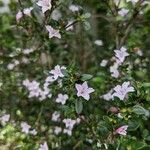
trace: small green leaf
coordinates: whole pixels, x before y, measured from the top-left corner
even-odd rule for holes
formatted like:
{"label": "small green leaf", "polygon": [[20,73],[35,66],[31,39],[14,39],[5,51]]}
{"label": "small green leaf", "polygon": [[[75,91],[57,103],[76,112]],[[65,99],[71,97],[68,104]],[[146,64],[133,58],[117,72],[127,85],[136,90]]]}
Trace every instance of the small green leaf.
{"label": "small green leaf", "polygon": [[85,21],[84,22],[84,26],[85,30],[90,30],[91,28],[91,26],[89,22]]}
{"label": "small green leaf", "polygon": [[143,83],[143,87],[150,87],[150,83]]}
{"label": "small green leaf", "polygon": [[136,105],[134,106],[132,111],[136,114],[138,115],[142,115],[149,116],[149,113],[146,109],[139,105]]}
{"label": "small green leaf", "polygon": [[93,76],[89,74],[83,74],[81,78],[82,81],[85,81],[90,80]]}
{"label": "small green leaf", "polygon": [[83,108],[83,106],[82,101],[77,99],[75,105],[75,109],[78,114],[80,114],[82,112]]}
{"label": "small green leaf", "polygon": [[140,126],[140,122],[136,120],[132,120],[128,122],[129,128],[128,129],[129,131],[133,131],[138,130],[136,129]]}

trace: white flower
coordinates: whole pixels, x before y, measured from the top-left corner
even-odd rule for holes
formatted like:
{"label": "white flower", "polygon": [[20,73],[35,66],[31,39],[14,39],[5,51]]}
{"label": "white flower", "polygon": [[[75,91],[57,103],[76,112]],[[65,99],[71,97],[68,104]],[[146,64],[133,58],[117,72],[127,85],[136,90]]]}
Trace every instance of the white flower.
{"label": "white flower", "polygon": [[13,70],[15,66],[14,64],[10,63],[9,65],[8,63],[7,69],[9,70]]}
{"label": "white flower", "polygon": [[39,0],[37,3],[38,6],[42,7],[42,12],[44,13],[48,10],[50,10],[52,6],[51,1],[52,0]]}
{"label": "white flower", "polygon": [[29,96],[27,97],[31,98],[34,97],[38,97],[40,101],[44,100],[45,99],[50,95],[51,95],[50,90],[48,87],[49,83],[44,83],[44,87],[43,88],[44,90],[41,89],[39,85],[41,85],[36,81],[34,80],[30,82],[27,78],[26,80],[23,81],[23,85],[29,90]]}
{"label": "white flower", "polygon": [[54,132],[57,136],[61,131],[62,133],[62,128],[57,126],[54,128]]}
{"label": "white flower", "polygon": [[0,121],[4,124],[9,121],[10,117],[10,114],[4,114],[1,118],[0,116]]}
{"label": "white flower", "polygon": [[120,100],[124,100],[124,99],[129,92],[134,92],[134,89],[131,85],[130,87],[130,82],[125,82],[121,85],[117,85],[114,89],[115,92],[113,94],[113,98],[114,96],[119,98]]}
{"label": "white flower", "polygon": [[72,134],[72,130],[68,129],[64,129],[63,132],[64,133],[68,134],[70,137]]}
{"label": "white flower", "polygon": [[65,123],[66,128],[72,130],[75,124],[76,124],[76,120],[68,119],[63,119],[63,123]]}
{"label": "white flower", "polygon": [[100,64],[101,67],[105,67],[107,65],[108,61],[109,60],[103,59]]}
{"label": "white flower", "polygon": [[33,7],[31,7],[23,9],[23,13],[20,11],[16,14],[16,20],[19,21],[23,16],[23,14],[28,16],[31,16],[31,12],[33,9]]}
{"label": "white flower", "polygon": [[138,2],[140,0],[125,0],[128,2],[132,2],[134,4]]}
{"label": "white flower", "polygon": [[79,124],[81,121],[81,119],[79,118],[76,119],[76,124]]}
{"label": "white flower", "polygon": [[94,92],[95,90],[93,88],[89,88],[86,81],[82,84],[76,84],[75,86],[77,90],[77,96],[80,97],[80,96],[84,98],[85,100],[89,100],[90,98],[90,93]]}
{"label": "white flower", "polygon": [[15,66],[19,65],[21,63],[17,60],[14,60],[13,62]]}
{"label": "white flower", "polygon": [[61,68],[59,65],[55,66],[53,70],[50,71],[50,72],[53,76],[56,81],[58,78],[59,77],[64,77],[63,72],[62,74],[62,70],[66,69],[63,65]]}
{"label": "white flower", "polygon": [[52,121],[58,122],[60,119],[60,113],[56,111],[52,114]]}
{"label": "white flower", "polygon": [[120,74],[118,70],[119,64],[118,63],[114,63],[114,64],[115,65],[111,66],[110,67],[111,76],[115,78],[118,78]]}
{"label": "white flower", "polygon": [[113,90],[110,90],[109,92],[101,96],[102,98],[108,101],[112,99],[113,98],[112,94]]}
{"label": "white flower", "polygon": [[123,119],[123,115],[122,117],[121,113],[118,113],[117,116],[118,118]]}
{"label": "white flower", "polygon": [[48,142],[44,142],[44,144],[40,144],[40,146],[39,150],[49,150],[47,143]]}
{"label": "white flower", "polygon": [[30,8],[25,8],[23,11],[25,15],[30,16],[31,16],[31,12],[33,9],[33,7],[28,7]]}
{"label": "white flower", "polygon": [[139,48],[136,52],[137,55],[142,56],[143,56],[143,53]]}
{"label": "white flower", "polygon": [[119,63],[123,63],[126,57],[130,55],[126,52],[127,50],[127,49],[123,47],[119,50],[114,50],[115,54],[115,55],[117,58],[119,62],[117,63],[121,62]]}
{"label": "white flower", "polygon": [[23,49],[23,54],[27,55],[33,52],[34,51],[31,47],[30,49],[26,48],[28,49]]}
{"label": "white flower", "polygon": [[60,35],[59,30],[55,30],[55,29],[48,25],[47,24],[46,28],[49,33],[49,38],[51,38],[56,37],[60,39],[61,37],[61,33]]}
{"label": "white flower", "polygon": [[96,40],[95,41],[94,43],[99,46],[102,46],[103,44],[102,40],[98,40],[100,39]]}
{"label": "white flower", "polygon": [[37,131],[34,129],[30,131],[30,134],[35,135],[37,135]]}
{"label": "white flower", "polygon": [[58,96],[56,100],[57,103],[61,103],[63,106],[65,104],[68,98],[68,96],[69,95],[65,94],[64,95],[60,93],[59,95],[58,93]]}
{"label": "white flower", "polygon": [[27,122],[22,122],[21,124],[22,132],[23,132],[27,134],[28,134],[31,127],[31,126],[26,123]]}
{"label": "white flower", "polygon": [[122,9],[118,11],[118,14],[123,17],[127,15],[129,11],[128,9],[122,8],[120,8]]}
{"label": "white flower", "polygon": [[21,60],[23,64],[29,64],[30,61],[29,60],[27,57],[22,57],[22,60]]}
{"label": "white flower", "polygon": [[70,5],[69,8],[72,12],[76,12],[80,10],[80,6],[76,5]]}

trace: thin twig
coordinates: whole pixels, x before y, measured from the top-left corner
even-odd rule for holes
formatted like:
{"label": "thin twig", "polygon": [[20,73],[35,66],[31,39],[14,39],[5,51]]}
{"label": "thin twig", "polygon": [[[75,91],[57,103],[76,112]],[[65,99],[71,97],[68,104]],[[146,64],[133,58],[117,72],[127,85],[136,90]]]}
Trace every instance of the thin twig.
{"label": "thin twig", "polygon": [[74,25],[75,24],[79,22],[80,21],[76,20],[75,21],[65,27],[65,29],[69,28],[69,27]]}

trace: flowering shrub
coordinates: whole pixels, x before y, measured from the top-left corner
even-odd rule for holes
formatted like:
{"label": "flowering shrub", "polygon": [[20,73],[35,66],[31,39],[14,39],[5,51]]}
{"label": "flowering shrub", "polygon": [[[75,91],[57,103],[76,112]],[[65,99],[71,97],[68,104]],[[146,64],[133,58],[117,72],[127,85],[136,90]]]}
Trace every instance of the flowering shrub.
{"label": "flowering shrub", "polygon": [[30,0],[26,1],[20,0],[1,0],[0,5],[0,101],[0,149],[5,150],[13,149],[28,150],[32,149],[39,150],[62,149],[84,149],[133,150],[150,149],[150,127],[149,123],[150,115],[150,80],[149,76],[150,72],[149,68],[150,28],[149,24],[150,16],[150,2],[147,0],[89,0],[85,1],[77,0]]}

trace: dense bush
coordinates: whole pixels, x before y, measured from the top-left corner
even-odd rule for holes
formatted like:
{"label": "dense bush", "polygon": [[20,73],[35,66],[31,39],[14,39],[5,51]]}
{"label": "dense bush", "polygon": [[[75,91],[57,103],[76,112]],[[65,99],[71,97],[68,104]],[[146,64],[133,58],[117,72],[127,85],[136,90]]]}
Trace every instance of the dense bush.
{"label": "dense bush", "polygon": [[0,3],[0,150],[37,150],[64,149],[62,150],[92,149],[125,150],[150,149],[150,66],[149,62],[150,52],[150,2],[146,0],[46,0],[1,0]]}

